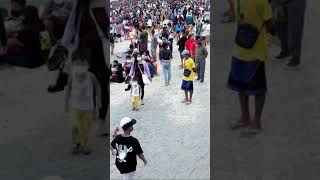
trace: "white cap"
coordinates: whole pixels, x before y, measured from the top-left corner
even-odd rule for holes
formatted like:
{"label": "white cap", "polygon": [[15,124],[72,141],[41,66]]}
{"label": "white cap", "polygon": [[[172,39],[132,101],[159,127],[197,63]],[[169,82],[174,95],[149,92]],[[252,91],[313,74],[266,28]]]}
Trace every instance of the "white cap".
{"label": "white cap", "polygon": [[190,55],[190,52],[187,50],[185,50],[180,54],[185,55]]}
{"label": "white cap", "polygon": [[136,120],[134,119],[132,119],[128,117],[124,117],[120,122],[120,128],[121,126],[123,130],[125,130],[130,127],[134,125],[135,123],[136,125]]}

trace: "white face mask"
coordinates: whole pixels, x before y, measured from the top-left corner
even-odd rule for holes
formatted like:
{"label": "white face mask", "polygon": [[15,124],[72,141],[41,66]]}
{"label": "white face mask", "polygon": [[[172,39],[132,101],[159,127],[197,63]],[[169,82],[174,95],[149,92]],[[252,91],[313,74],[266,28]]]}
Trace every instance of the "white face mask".
{"label": "white face mask", "polygon": [[137,57],[137,59],[139,62],[143,60],[142,59],[141,57]]}
{"label": "white face mask", "polygon": [[136,82],[132,82],[133,87],[134,86],[137,86],[139,84]]}
{"label": "white face mask", "polygon": [[61,4],[65,1],[63,0],[54,0],[54,3],[59,4]]}
{"label": "white face mask", "polygon": [[76,73],[82,74],[88,71],[88,68],[86,66],[82,65],[76,65],[73,67],[73,71]]}

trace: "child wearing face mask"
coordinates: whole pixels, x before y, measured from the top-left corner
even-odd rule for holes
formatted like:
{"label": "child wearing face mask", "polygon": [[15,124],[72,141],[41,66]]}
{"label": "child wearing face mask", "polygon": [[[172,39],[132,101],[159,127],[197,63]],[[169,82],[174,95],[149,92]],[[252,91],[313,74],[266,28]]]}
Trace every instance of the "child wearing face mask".
{"label": "child wearing face mask", "polygon": [[134,111],[138,111],[140,105],[141,97],[141,92],[142,90],[139,84],[138,83],[138,79],[135,77],[132,82],[131,86],[131,90],[130,94],[131,96],[131,100],[132,110]]}
{"label": "child wearing face mask", "polygon": [[[91,124],[95,108],[100,109],[101,105],[101,94],[99,82],[96,78],[92,73],[88,71],[88,65],[87,61],[89,54],[87,50],[82,49],[76,51],[72,56],[72,69],[67,86],[65,104],[66,112],[70,112],[70,117],[72,133],[72,139],[73,145],[72,150],[72,154],[76,154],[81,153],[87,155],[91,153],[91,151],[88,147],[87,143],[90,135],[91,129]],[[93,104],[96,103],[96,106]]]}

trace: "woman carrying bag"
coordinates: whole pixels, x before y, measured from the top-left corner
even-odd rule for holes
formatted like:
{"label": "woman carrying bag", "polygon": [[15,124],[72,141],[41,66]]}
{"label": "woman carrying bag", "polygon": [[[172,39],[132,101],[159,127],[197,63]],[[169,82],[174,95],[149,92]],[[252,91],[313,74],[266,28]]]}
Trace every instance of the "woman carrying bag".
{"label": "woman carrying bag", "polygon": [[[131,80],[136,77],[137,77],[138,81],[138,83],[140,86],[142,90],[141,95],[141,105],[144,105],[144,88],[146,84],[151,82],[151,75],[148,66],[147,62],[146,62],[139,56],[135,56],[135,59],[130,71],[129,76]],[[127,89],[128,90],[131,88],[130,85],[129,86]]]}

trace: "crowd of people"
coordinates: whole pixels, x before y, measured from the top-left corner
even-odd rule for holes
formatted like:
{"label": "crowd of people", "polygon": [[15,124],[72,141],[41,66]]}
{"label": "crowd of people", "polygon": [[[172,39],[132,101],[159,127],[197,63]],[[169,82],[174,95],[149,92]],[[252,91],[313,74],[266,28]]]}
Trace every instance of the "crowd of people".
{"label": "crowd of people", "polygon": [[40,1],[39,4],[31,4],[26,0],[10,0],[10,9],[1,9],[0,18],[0,63],[27,68],[35,68],[47,64],[49,71],[57,71],[57,80],[55,84],[49,86],[48,91],[52,93],[62,91],[66,88],[65,109],[70,115],[72,143],[73,143],[72,152],[74,154],[82,153],[88,155],[91,151],[88,145],[88,139],[91,133],[91,123],[94,117],[95,110],[98,110],[99,126],[99,130],[98,134],[102,136],[108,136],[106,129],[106,119],[109,101],[109,96],[108,92],[110,72],[106,46],[109,34],[108,30],[109,20],[106,8],[106,0],[56,0]]}
{"label": "crowd of people", "polygon": [[[111,67],[110,82],[127,84],[125,90],[130,92],[132,111],[140,111],[140,107],[144,105],[145,93],[146,88],[152,86],[152,82],[160,80],[155,76],[163,76],[163,87],[174,86],[172,83],[172,71],[180,71],[181,77],[181,86],[177,87],[184,91],[185,96],[181,103],[188,105],[192,105],[192,98],[194,90],[194,81],[197,79],[199,83],[204,83],[205,77],[206,60],[208,57],[208,47],[210,43],[210,1],[204,0],[166,0],[162,1],[156,0],[120,0],[111,2],[110,9],[110,53],[113,60]],[[132,127],[137,121],[134,119],[127,117],[121,120],[120,125],[124,133],[115,132],[111,145],[112,154],[116,156],[116,165],[124,179],[133,179],[137,163],[136,156],[139,156],[147,165],[147,162],[143,155],[143,152],[138,140],[132,137],[130,133],[133,129]],[[121,51],[116,47],[124,44],[128,48]],[[172,67],[173,61],[179,62],[177,67]]]}
{"label": "crowd of people", "polygon": [[[306,1],[302,0],[283,1],[279,0],[251,0],[247,1],[237,0],[228,0],[229,9],[223,15],[222,23],[237,21],[237,28],[234,43],[234,49],[232,53],[232,60],[228,82],[228,86],[231,90],[238,91],[241,110],[240,120],[231,124],[231,130],[242,129],[241,135],[245,137],[250,137],[254,136],[262,131],[262,126],[261,119],[267,91],[267,79],[265,69],[265,62],[268,58],[268,51],[272,37],[278,38],[280,42],[279,50],[279,54],[273,58],[277,61],[284,62],[286,70],[294,70],[299,69],[300,65],[301,50],[301,46],[303,34],[304,20],[304,13],[306,6]],[[253,118],[251,118],[249,106],[249,96],[255,96],[255,110]]]}

